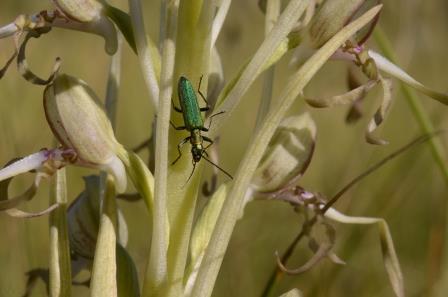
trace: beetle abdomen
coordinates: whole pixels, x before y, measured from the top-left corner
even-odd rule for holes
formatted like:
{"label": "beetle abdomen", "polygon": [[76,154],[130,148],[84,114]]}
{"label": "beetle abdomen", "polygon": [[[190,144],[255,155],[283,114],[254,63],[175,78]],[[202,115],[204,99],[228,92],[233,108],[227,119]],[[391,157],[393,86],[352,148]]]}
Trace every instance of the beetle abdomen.
{"label": "beetle abdomen", "polygon": [[186,77],[181,76],[178,83],[178,88],[179,100],[182,110],[184,121],[185,126],[188,131],[195,129],[199,129],[203,127],[203,120],[201,114],[200,108],[198,104],[196,93],[190,81]]}

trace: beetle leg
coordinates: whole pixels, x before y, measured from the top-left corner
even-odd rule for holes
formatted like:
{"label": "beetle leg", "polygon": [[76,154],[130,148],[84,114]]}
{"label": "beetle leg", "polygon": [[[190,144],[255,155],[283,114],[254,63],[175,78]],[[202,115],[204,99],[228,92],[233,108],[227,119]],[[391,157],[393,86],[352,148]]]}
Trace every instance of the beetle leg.
{"label": "beetle leg", "polygon": [[209,117],[210,121],[208,127],[206,131],[205,130],[201,130],[207,132],[210,128],[211,126],[213,117],[218,116],[216,115],[220,115],[226,112],[224,111],[219,112],[214,114]]}
{"label": "beetle leg", "polygon": [[179,143],[177,147],[179,155],[178,156],[171,164],[172,165],[173,165],[181,158],[182,154],[181,149],[183,145],[189,141],[191,137],[190,136],[184,139]]}
{"label": "beetle leg", "polygon": [[200,111],[208,111],[210,108],[208,102],[205,97],[202,93],[200,89],[203,77],[203,75],[201,75],[198,87],[198,90],[197,90],[199,94],[202,98],[206,104],[206,107],[202,108],[200,108]]}
{"label": "beetle leg", "polygon": [[203,151],[205,152],[205,150],[206,150],[215,142],[209,138],[205,136],[202,136],[203,140],[203,141],[208,142],[210,143],[205,147],[204,147]]}

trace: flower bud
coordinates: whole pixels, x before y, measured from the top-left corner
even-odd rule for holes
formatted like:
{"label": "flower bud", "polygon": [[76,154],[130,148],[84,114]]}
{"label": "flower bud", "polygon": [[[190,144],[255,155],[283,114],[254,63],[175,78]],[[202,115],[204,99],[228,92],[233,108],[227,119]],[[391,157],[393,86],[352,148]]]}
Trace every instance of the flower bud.
{"label": "flower bud", "polygon": [[308,113],[297,116],[292,116],[285,119],[280,124],[271,140],[255,173],[251,184],[254,189],[260,192],[273,192],[280,189],[289,183],[295,178],[298,178],[306,169],[311,159],[314,149],[316,134],[316,127],[314,121]]}
{"label": "flower bud", "polygon": [[46,88],[44,92],[44,107],[47,120],[55,136],[65,148],[71,148],[76,152],[80,165],[102,169],[107,171],[115,177],[118,192],[124,191],[126,184],[126,176],[124,167],[117,154],[122,147],[115,138],[111,124],[98,99],[92,89],[83,81],[74,77],[63,74],[56,77],[53,83]]}
{"label": "flower bud", "polygon": [[83,22],[89,22],[98,20],[101,17],[104,6],[100,1],[94,0],[53,0],[53,2],[64,15],[76,21]]}
{"label": "flower bud", "polygon": [[[316,48],[320,47],[351,21],[356,14],[361,12],[368,8],[372,7],[373,2],[378,2],[378,0],[326,0],[321,6],[311,21],[309,32],[311,39],[312,46]],[[367,37],[365,35],[360,43],[364,42]],[[376,17],[373,22],[374,24],[376,21]],[[370,34],[370,28],[367,34]]]}

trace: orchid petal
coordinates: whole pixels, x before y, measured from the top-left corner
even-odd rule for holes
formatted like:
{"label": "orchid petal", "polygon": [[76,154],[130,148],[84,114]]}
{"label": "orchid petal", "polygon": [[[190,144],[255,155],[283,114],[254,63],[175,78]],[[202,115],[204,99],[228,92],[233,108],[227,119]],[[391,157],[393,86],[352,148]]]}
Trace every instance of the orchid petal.
{"label": "orchid petal", "polygon": [[442,103],[448,106],[448,94],[438,92],[428,88],[405,72],[405,71],[378,53],[371,50],[368,51],[370,57],[373,58],[378,68],[388,74],[396,78],[413,88]]}
{"label": "orchid petal", "polygon": [[0,170],[0,181],[5,180],[14,176],[34,170],[40,167],[44,162],[48,160],[48,153],[47,149],[42,151],[38,152],[18,160],[1,169]]}

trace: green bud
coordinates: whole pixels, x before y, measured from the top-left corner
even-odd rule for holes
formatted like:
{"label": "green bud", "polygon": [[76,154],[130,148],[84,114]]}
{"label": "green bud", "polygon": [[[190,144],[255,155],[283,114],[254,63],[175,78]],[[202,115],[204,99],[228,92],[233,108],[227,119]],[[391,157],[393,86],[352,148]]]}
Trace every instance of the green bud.
{"label": "green bud", "polygon": [[251,184],[254,189],[260,192],[273,192],[279,190],[296,178],[300,177],[306,169],[311,159],[314,149],[316,134],[316,127],[314,121],[308,113],[300,115],[288,117],[281,122],[269,144],[259,165],[255,173]]}
{"label": "green bud", "polygon": [[89,22],[98,20],[101,16],[103,11],[104,5],[100,1],[94,0],[52,0],[53,2],[59,9],[63,13],[68,17],[76,21],[83,22]]}
{"label": "green bud", "polygon": [[80,165],[102,169],[107,171],[115,177],[118,192],[124,191],[126,184],[126,176],[124,167],[117,154],[122,148],[115,138],[111,124],[98,99],[92,89],[83,81],[74,77],[63,74],[57,76],[53,83],[46,88],[44,92],[44,107],[47,120],[55,136],[65,148],[71,148],[76,152]]}

